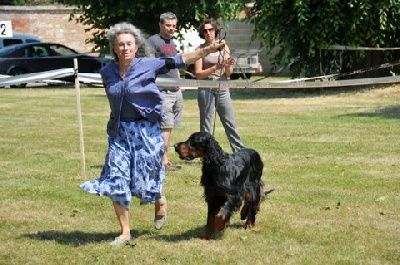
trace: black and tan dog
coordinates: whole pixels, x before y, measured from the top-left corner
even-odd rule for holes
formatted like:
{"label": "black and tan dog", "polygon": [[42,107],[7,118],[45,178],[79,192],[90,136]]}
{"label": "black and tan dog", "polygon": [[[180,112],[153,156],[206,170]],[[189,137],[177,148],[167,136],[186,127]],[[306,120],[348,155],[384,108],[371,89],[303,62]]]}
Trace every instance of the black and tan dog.
{"label": "black and tan dog", "polygon": [[175,150],[183,160],[192,160],[196,158],[202,158],[202,168],[201,185],[204,186],[204,194],[208,207],[207,222],[203,239],[210,239],[216,232],[224,229],[229,222],[232,214],[240,209],[243,200],[244,204],[240,212],[241,220],[246,220],[245,225],[246,230],[252,228],[255,224],[255,217],[260,208],[260,203],[263,199],[265,195],[263,188],[262,174],[263,170],[263,163],[258,152],[252,149],[245,148],[232,154],[225,153],[211,134],[204,132],[196,132],[191,135],[187,141],[181,142],[175,144]]}

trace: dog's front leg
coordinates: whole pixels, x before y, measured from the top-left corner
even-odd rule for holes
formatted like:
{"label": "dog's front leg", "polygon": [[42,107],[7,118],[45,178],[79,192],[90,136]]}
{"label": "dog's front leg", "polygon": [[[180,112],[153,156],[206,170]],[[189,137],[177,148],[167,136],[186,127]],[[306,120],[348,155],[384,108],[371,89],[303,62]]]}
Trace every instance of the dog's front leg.
{"label": "dog's front leg", "polygon": [[208,206],[207,221],[205,228],[204,236],[201,238],[208,240],[216,233],[216,221],[215,217],[217,214],[220,208],[220,204],[219,206],[215,199],[212,199],[207,202]]}
{"label": "dog's front leg", "polygon": [[204,234],[201,238],[207,240],[209,240],[215,233],[215,223],[214,216],[208,216],[207,219],[207,225],[206,223]]}

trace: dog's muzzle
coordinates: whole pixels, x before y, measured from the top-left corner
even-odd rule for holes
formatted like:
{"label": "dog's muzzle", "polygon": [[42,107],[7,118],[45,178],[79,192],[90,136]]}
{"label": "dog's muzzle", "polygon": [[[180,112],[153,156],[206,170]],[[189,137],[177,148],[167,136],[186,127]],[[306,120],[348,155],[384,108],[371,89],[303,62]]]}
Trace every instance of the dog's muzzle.
{"label": "dog's muzzle", "polygon": [[183,160],[187,160],[189,161],[195,159],[195,157],[191,154],[190,149],[186,144],[185,142],[179,142],[174,145],[175,152],[179,154],[179,158]]}

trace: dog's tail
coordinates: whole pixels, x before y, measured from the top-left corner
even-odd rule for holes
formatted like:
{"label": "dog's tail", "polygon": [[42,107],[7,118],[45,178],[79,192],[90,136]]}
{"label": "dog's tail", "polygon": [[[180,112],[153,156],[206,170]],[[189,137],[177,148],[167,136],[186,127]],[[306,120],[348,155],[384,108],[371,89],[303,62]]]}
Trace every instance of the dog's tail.
{"label": "dog's tail", "polygon": [[261,178],[259,189],[259,195],[258,199],[259,199],[256,207],[256,211],[257,213],[260,209],[260,203],[264,201],[265,201],[267,195],[268,195],[274,191],[276,189],[272,189],[265,191],[264,192],[264,187],[265,185],[263,180]]}
{"label": "dog's tail", "polygon": [[262,185],[260,192],[260,200],[261,202],[265,200],[267,196],[275,190],[274,188],[270,189],[265,191],[264,189],[264,185]]}
{"label": "dog's tail", "polygon": [[264,192],[264,197],[265,197],[271,193],[276,189],[273,188]]}

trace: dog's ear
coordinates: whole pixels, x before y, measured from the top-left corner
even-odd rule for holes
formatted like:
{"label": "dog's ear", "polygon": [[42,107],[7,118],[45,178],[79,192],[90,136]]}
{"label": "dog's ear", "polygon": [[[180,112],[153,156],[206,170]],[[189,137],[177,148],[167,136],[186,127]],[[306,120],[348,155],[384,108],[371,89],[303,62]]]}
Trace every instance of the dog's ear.
{"label": "dog's ear", "polygon": [[199,132],[194,134],[194,139],[196,143],[208,143],[212,137],[210,133],[206,132]]}

